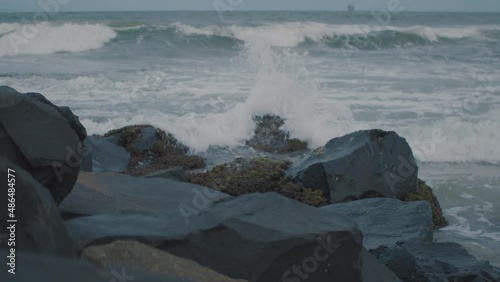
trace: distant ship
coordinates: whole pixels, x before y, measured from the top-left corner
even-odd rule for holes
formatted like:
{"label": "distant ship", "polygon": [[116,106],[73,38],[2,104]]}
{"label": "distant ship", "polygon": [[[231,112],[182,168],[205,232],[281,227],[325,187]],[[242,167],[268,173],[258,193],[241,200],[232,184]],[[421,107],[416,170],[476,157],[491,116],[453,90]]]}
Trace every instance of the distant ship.
{"label": "distant ship", "polygon": [[353,5],[349,5],[348,8],[349,13],[350,12],[354,12],[355,10],[355,6]]}

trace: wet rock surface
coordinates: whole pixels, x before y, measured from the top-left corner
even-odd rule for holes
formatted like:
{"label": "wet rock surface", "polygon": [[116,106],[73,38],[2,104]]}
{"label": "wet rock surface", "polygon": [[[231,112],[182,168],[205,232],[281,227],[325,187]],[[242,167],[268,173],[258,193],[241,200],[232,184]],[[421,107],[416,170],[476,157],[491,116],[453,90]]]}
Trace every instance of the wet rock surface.
{"label": "wet rock surface", "polygon": [[323,207],[321,209],[340,214],[350,218],[356,223],[362,232],[364,237],[363,244],[368,250],[376,248],[380,246],[394,246],[398,241],[415,239],[424,242],[432,242],[433,236],[432,212],[428,203],[424,201],[412,202],[404,202],[396,199],[388,198],[374,198],[355,201],[347,203],[335,204]]}
{"label": "wet rock surface", "polygon": [[416,241],[401,242],[392,247],[381,247],[371,251],[375,256],[398,276],[401,280],[410,282],[417,281],[427,281],[431,282],[444,281],[498,281],[500,278],[500,271],[492,267],[489,263],[485,262],[479,261],[472,256],[461,246],[455,243],[428,243]]}
{"label": "wet rock surface", "polygon": [[401,138],[394,132],[387,132],[380,130],[366,130],[352,133],[342,137],[330,140],[325,146],[312,151],[291,167],[288,173],[295,181],[305,186],[322,191],[328,195],[329,203],[335,203],[373,197],[388,197],[402,199],[408,194],[417,191],[417,174],[418,170],[411,149],[405,139]]}
{"label": "wet rock surface", "polygon": [[85,142],[86,148],[89,152],[89,153],[84,159],[92,165],[82,168],[82,171],[91,172],[119,172],[126,171],[131,157],[130,153],[123,147],[115,144],[113,137],[109,137],[89,136]]}
{"label": "wet rock surface", "polygon": [[156,178],[144,178],[134,177],[122,174],[108,173],[95,174],[89,173],[81,173],[73,191],[60,206],[63,213],[70,217],[86,215],[93,215],[109,213],[129,214],[134,213],[178,213],[180,205],[189,207],[193,210],[199,211],[210,208],[216,202],[231,198],[229,195],[200,186],[168,179]]}
{"label": "wet rock surface", "polygon": [[82,143],[87,134],[85,129],[69,108],[55,106],[42,95],[37,93],[22,94],[9,87],[0,86],[0,156],[6,157],[29,173],[50,191],[56,203],[60,203],[72,189],[78,175],[82,158]]}
{"label": "wet rock surface", "polygon": [[284,276],[291,279],[297,275],[292,272],[294,266],[301,268],[308,263],[303,260],[313,260],[315,251],[322,263],[315,266],[315,270],[303,271],[314,281],[331,281],[331,277],[337,277],[343,281],[362,281],[362,237],[355,224],[346,218],[302,204],[274,193],[245,195],[216,205],[210,210],[203,214],[191,216],[187,223],[185,217],[173,215],[164,216],[140,215],[119,216],[104,215],[92,217],[84,217],[70,220],[67,224],[71,234],[81,248],[120,238],[125,239],[133,238],[177,256],[191,259],[202,265],[233,278],[239,278],[251,281],[279,281]]}

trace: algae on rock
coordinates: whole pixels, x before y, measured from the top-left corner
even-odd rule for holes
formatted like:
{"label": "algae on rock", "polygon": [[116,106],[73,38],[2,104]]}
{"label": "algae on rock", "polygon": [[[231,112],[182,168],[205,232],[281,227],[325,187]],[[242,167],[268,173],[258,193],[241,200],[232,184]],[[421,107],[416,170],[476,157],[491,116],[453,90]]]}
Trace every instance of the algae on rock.
{"label": "algae on rock", "polygon": [[210,171],[205,173],[188,175],[188,180],[193,183],[198,184],[215,189],[233,196],[237,196],[250,193],[276,192],[290,198],[295,199],[309,205],[316,206],[322,206],[328,203],[322,191],[301,187],[299,184],[293,183],[291,178],[284,175],[291,163],[287,161],[275,160],[264,158],[260,158],[246,159],[240,158],[230,163],[216,166]]}
{"label": "algae on rock", "polygon": [[[186,170],[197,169],[205,167],[205,159],[195,155],[188,155],[189,148],[177,140],[174,135],[148,125],[133,125],[110,131],[103,136],[108,137],[115,136],[118,140],[117,145],[123,146],[132,156],[128,165],[128,170],[124,173],[135,176],[143,176],[155,171],[168,169],[179,166]],[[136,146],[146,134],[149,140],[142,142],[141,146]]]}
{"label": "algae on rock", "polygon": [[424,181],[418,179],[418,187],[416,193],[406,195],[405,201],[427,201],[430,205],[432,210],[433,222],[434,228],[437,229],[442,228],[448,225],[448,222],[444,216],[439,202],[437,198],[434,194],[431,187],[427,185]]}

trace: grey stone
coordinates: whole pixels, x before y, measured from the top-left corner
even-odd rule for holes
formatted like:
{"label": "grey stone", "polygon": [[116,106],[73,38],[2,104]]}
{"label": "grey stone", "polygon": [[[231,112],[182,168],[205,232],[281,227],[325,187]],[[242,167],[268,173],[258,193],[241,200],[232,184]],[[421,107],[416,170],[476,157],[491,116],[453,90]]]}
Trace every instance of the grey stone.
{"label": "grey stone", "polygon": [[81,249],[88,246],[109,243],[117,239],[131,239],[153,246],[177,256],[193,260],[200,264],[230,277],[262,282],[275,281],[295,281],[299,279],[293,270],[299,267],[310,280],[319,282],[336,280],[341,281],[361,281],[363,252],[361,233],[353,222],[343,216],[315,208],[273,193],[245,195],[228,201],[216,204],[213,208],[203,213],[191,216],[186,222],[185,214],[133,214],[127,215],[111,214],[77,218],[66,222],[70,233]]}
{"label": "grey stone", "polygon": [[116,264],[123,265],[130,269],[139,269],[154,273],[179,277],[198,282],[244,282],[244,280],[237,280],[229,278],[210,269],[202,266],[193,261],[175,256],[135,241],[116,241],[110,244],[95,246],[87,248],[82,252],[82,257],[92,262],[99,267],[108,267]]}
{"label": "grey stone", "polygon": [[371,252],[400,278],[404,281],[413,282],[422,281],[429,282],[454,281],[461,282],[472,281],[476,282],[483,281],[493,282],[500,278],[498,270],[494,268],[487,262],[479,261],[472,256],[461,246],[455,243],[427,243],[414,240],[412,241],[400,242],[396,245],[392,247],[380,247]]}
{"label": "grey stone", "polygon": [[376,248],[381,245],[386,246],[392,246],[398,241],[418,239],[423,242],[432,242],[433,236],[433,231],[432,212],[428,202],[424,201],[410,202],[404,202],[396,199],[388,198],[374,198],[355,201],[347,203],[334,204],[320,208],[334,213],[344,215],[356,222],[363,234],[363,244],[368,250]]}
{"label": "grey stone", "polygon": [[117,145],[109,140],[115,137],[102,138],[98,138],[95,136],[89,136],[85,142],[85,147],[88,152],[89,153],[87,157],[92,163],[92,170],[82,169],[83,171],[92,172],[119,172],[126,171],[128,167],[128,163],[130,159],[130,153],[126,151],[126,149],[122,147]]}
{"label": "grey stone", "polygon": [[0,155],[6,157],[33,175],[36,180],[49,189],[56,202],[60,203],[71,190],[77,177],[81,160],[82,142],[86,136],[86,131],[73,113],[67,107],[57,107],[40,94],[36,93],[23,94],[3,85],[0,89],[0,120],[1,128],[0,139],[4,142],[0,143]]}
{"label": "grey stone", "polygon": [[[74,244],[68,234],[58,208],[48,190],[40,184],[28,173],[7,159],[0,157],[0,180],[4,188],[0,197],[2,200],[2,207],[0,214],[2,219],[0,224],[1,228],[0,233],[0,248],[9,250],[12,247],[22,251],[49,254],[69,256],[76,256],[76,249]],[[10,217],[11,212],[7,210],[7,202],[8,192],[15,192],[15,208],[13,211],[14,218]],[[15,238],[14,245],[10,245],[8,240],[10,233],[7,228],[14,224],[15,230]],[[12,185],[8,186],[8,172],[15,177],[10,177]],[[15,220],[18,222],[7,222],[7,220]]]}
{"label": "grey stone", "polygon": [[145,150],[149,150],[156,142],[161,141],[158,135],[158,131],[156,128],[152,127],[144,127],[146,128],[142,128],[140,134],[140,138],[139,138],[132,143],[132,147],[133,146],[140,152],[144,151]]}
{"label": "grey stone", "polygon": [[416,164],[410,147],[404,138],[399,137],[395,132],[387,132],[380,130],[366,130],[352,133],[342,137],[330,140],[326,145],[311,152],[297,162],[289,169],[288,174],[293,177],[294,181],[301,183],[305,187],[324,191],[331,203],[335,203],[373,197],[388,197],[402,199],[409,193],[415,192],[417,188],[417,176],[418,168]]}
{"label": "grey stone", "polygon": [[94,215],[108,213],[178,213],[180,205],[199,211],[210,208],[215,202],[231,198],[229,195],[201,186],[168,179],[156,178],[144,178],[112,173],[86,173],[82,172],[72,192],[60,205],[61,210],[68,216]]}

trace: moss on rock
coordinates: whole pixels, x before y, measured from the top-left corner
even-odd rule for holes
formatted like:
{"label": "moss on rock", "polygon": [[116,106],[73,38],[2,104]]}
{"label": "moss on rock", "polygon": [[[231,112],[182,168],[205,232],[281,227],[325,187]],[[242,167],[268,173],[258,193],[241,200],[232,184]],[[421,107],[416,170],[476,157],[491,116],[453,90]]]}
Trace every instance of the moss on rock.
{"label": "moss on rock", "polygon": [[150,127],[149,125],[133,125],[129,126],[126,126],[119,129],[115,129],[110,131],[103,135],[106,137],[116,136],[121,139],[121,143],[119,145],[123,146],[125,148],[132,154],[137,154],[136,150],[133,150],[132,146],[131,146],[133,142],[137,140],[139,137],[143,128]]}
{"label": "moss on rock", "polygon": [[407,195],[404,201],[428,201],[431,207],[432,211],[433,220],[434,228],[437,229],[442,228],[448,225],[448,222],[444,216],[439,202],[437,198],[434,194],[431,187],[427,185],[424,181],[418,179],[417,193]]}
{"label": "moss on rock", "polygon": [[141,137],[141,133],[144,128],[153,127],[149,125],[133,125],[110,131],[103,136],[106,137],[116,136],[119,140],[118,144],[124,147],[131,155],[128,165],[128,170],[123,173],[135,176],[142,176],[160,170],[164,170],[179,166],[186,170],[199,169],[205,167],[205,159],[198,156],[188,154],[189,148],[177,140],[173,134],[164,131],[160,129],[156,129],[156,135],[157,141],[144,150],[140,151],[134,146],[134,142],[138,141]]}
{"label": "moss on rock", "polygon": [[322,206],[327,204],[327,200],[322,191],[315,190],[302,187],[298,184],[292,182],[291,178],[285,176],[285,170],[289,167],[291,163],[287,161],[272,160],[265,158],[260,158],[246,159],[240,158],[230,163],[216,166],[209,172],[198,174],[187,174],[188,181],[193,183],[198,184],[215,189],[233,196],[238,196],[243,194],[254,193],[275,192],[287,197],[297,200],[309,205],[316,206]]}

